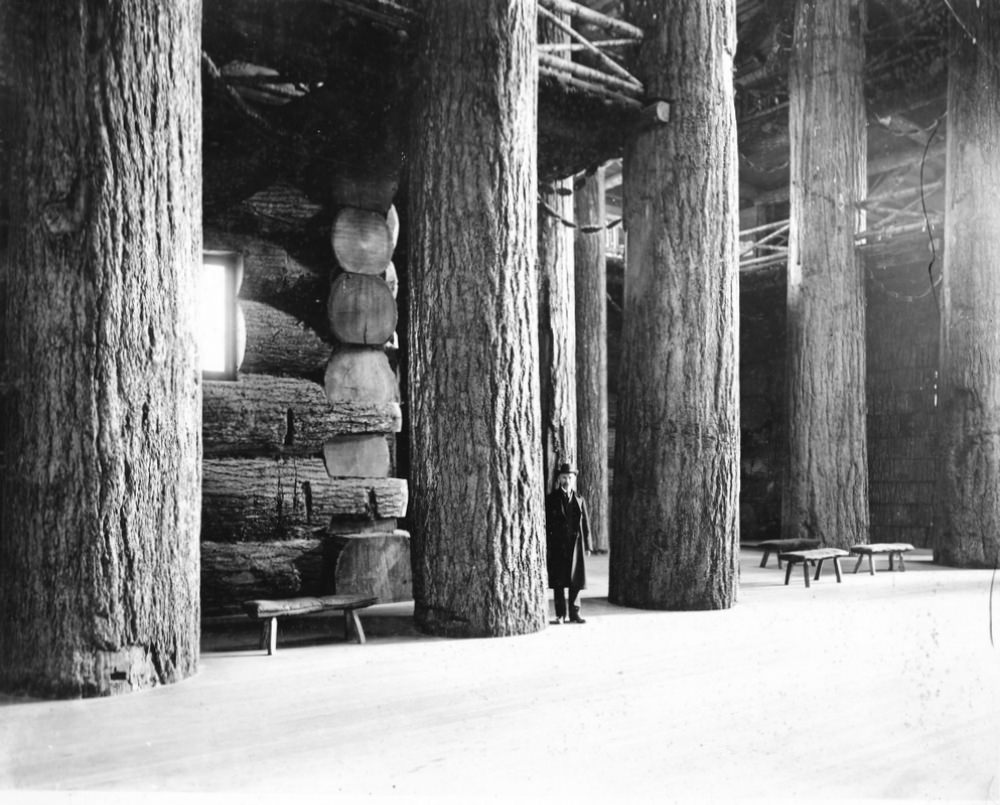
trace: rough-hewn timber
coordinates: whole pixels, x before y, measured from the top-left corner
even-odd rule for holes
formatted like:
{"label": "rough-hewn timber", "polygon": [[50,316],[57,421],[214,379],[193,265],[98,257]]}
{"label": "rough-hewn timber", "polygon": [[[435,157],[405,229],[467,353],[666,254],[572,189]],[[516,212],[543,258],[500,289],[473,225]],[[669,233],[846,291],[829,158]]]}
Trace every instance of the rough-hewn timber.
{"label": "rough-hewn timber", "polygon": [[350,346],[345,345],[337,348],[330,357],[324,376],[324,385],[328,400],[332,405],[385,404],[399,402],[399,390],[395,374],[391,369],[387,355],[381,350],[375,348]]}
{"label": "rough-hewn timber", "polygon": [[240,375],[237,381],[204,381],[202,413],[203,452],[206,457],[282,455],[319,455],[326,439],[339,434],[396,433],[401,428],[401,411],[398,403],[330,405],[322,386],[309,380],[261,375]]}
{"label": "rough-hewn timber", "polygon": [[332,580],[324,572],[324,541],[321,537],[279,541],[230,543],[202,542],[201,547],[201,596],[203,613],[208,616],[241,612],[243,602],[251,599],[330,594],[333,590]]}
{"label": "rough-hewn timber", "polygon": [[378,596],[380,603],[412,600],[412,573],[410,559],[410,537],[407,531],[394,530],[386,533],[368,532],[330,536],[326,540],[329,573],[333,581],[334,592],[338,594],[361,594]]}
{"label": "rough-hewn timber", "polygon": [[396,302],[389,284],[382,277],[348,272],[344,272],[332,283],[327,304],[327,313],[331,331],[341,343],[381,347],[390,339],[396,328],[397,318]]}
{"label": "rough-hewn timber", "polygon": [[282,375],[316,378],[321,377],[333,346],[311,327],[297,317],[265,303],[250,301],[239,301],[246,324],[246,345],[240,371],[247,373]]}
{"label": "rough-hewn timber", "polygon": [[333,515],[363,519],[403,517],[406,513],[408,489],[406,480],[397,478],[329,478],[321,458],[289,459],[207,459],[203,462],[202,511],[202,540],[210,541],[282,539],[300,533],[302,528],[324,526]]}

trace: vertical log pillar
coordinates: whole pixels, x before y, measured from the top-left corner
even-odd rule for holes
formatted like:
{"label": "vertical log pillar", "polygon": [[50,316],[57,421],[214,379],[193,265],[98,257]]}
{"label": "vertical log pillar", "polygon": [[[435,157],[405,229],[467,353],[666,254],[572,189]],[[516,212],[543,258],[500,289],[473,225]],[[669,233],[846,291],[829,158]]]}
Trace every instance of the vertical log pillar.
{"label": "vertical log pillar", "polygon": [[542,473],[540,447],[536,271],[536,4],[528,0],[430,0],[427,9],[411,131],[409,265],[410,312],[408,341],[415,618],[422,629],[435,634],[497,636],[538,631],[545,621]]}
{"label": "vertical log pillar", "polygon": [[1000,97],[996,94],[1000,81],[1000,7],[995,3],[975,3],[970,0],[953,0],[955,12],[965,28],[952,19],[949,68],[945,240],[942,298],[939,398],[939,459],[934,534],[936,560],[963,567],[994,567],[1000,560],[1000,335],[996,326],[1000,318],[1000,207]]}
{"label": "vertical log pillar", "polygon": [[818,539],[824,544],[841,547],[868,541],[869,523],[866,432],[865,295],[863,264],[854,246],[859,201],[864,198],[866,185],[866,134],[862,80],[863,60],[863,5],[857,0],[797,0],[790,82],[790,136],[791,216],[788,270],[787,367],[788,462],[783,477],[782,535]]}
{"label": "vertical log pillar", "polygon": [[7,463],[0,475],[0,688],[46,696],[104,696],[174,682],[197,671],[200,631],[198,538],[201,490],[200,381],[196,342],[197,272],[201,262],[201,192],[200,3],[141,0],[127,3],[45,2],[5,4],[1,36],[16,89],[10,203],[10,247],[1,268],[7,298],[0,324],[7,357],[0,385],[10,391],[1,423]]}
{"label": "vertical log pillar", "polygon": [[540,396],[542,417],[542,444],[546,491],[554,488],[557,465],[564,461],[574,463],[577,459],[576,351],[573,230],[560,220],[573,221],[572,179],[552,182],[552,190],[540,193],[544,206],[539,207],[538,238],[539,333]]}
{"label": "vertical log pillar", "polygon": [[736,135],[731,61],[735,50],[735,10],[733,0],[705,0],[699,3],[647,2],[627,2],[631,21],[646,30],[637,68],[650,96],[676,99],[668,125],[636,132],[627,142],[624,158],[625,220],[628,231],[623,338],[612,513],[609,595],[614,603],[660,609],[716,609],[730,606],[735,599],[737,576],[739,461],[737,333],[737,240],[738,206]]}
{"label": "vertical log pillar", "polygon": [[[595,551],[606,551],[609,545],[608,522],[609,513],[608,464],[607,305],[605,233],[605,206],[604,167],[599,167],[594,174],[586,177],[574,195],[576,230],[574,247],[575,259],[576,380],[578,489],[587,501],[590,520],[592,545]],[[600,226],[599,231],[583,232],[585,226]]]}

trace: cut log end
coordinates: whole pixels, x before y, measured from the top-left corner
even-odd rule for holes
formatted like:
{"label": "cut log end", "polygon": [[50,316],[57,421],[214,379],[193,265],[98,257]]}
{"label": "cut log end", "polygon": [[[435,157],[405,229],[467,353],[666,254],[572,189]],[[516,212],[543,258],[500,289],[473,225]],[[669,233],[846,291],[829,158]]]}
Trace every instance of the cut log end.
{"label": "cut log end", "polygon": [[375,275],[382,274],[390,260],[393,246],[390,228],[386,218],[378,212],[348,207],[339,212],[334,221],[331,239],[334,253],[338,263],[344,270],[356,273]]}

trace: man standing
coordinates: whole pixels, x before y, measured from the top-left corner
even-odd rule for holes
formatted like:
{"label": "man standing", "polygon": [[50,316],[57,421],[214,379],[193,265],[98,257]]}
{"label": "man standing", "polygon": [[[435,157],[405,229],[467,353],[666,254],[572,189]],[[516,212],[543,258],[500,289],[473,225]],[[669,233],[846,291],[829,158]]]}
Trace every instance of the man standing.
{"label": "man standing", "polygon": [[[565,622],[582,624],[586,622],[580,617],[577,602],[578,592],[586,586],[584,552],[589,555],[591,548],[589,523],[584,499],[576,494],[573,485],[577,471],[568,463],[562,463],[558,469],[557,488],[546,496],[546,529],[548,586],[554,590],[555,611],[556,617],[551,623],[556,624]],[[569,607],[567,612],[565,589],[569,589]]]}

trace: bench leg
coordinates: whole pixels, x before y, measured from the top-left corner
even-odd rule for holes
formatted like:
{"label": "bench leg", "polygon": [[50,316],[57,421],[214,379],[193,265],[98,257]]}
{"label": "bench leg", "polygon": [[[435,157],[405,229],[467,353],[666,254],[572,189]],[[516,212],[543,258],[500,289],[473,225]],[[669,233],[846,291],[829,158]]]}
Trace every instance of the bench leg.
{"label": "bench leg", "polygon": [[853,573],[856,575],[864,559],[864,554],[859,554],[857,560]]}
{"label": "bench leg", "polygon": [[821,569],[823,564],[823,559],[817,561],[816,568],[816,572],[813,580],[819,580],[820,576]]}
{"label": "bench leg", "polygon": [[349,640],[351,635],[352,625],[357,642],[361,644],[365,644],[365,634],[358,614],[356,610],[352,608],[344,609],[344,634],[345,640]]}
{"label": "bench leg", "polygon": [[905,566],[902,552],[897,553],[899,564],[899,572],[905,572]]}
{"label": "bench leg", "polygon": [[837,583],[842,583],[842,572],[840,564],[840,557],[833,557],[833,561],[834,565]]}
{"label": "bench leg", "polygon": [[764,549],[763,556],[759,566],[762,568],[766,567],[767,561],[770,555],[770,549]]}
{"label": "bench leg", "polygon": [[894,571],[894,553],[890,552],[889,551],[888,558],[889,563],[888,567],[889,571]]}
{"label": "bench leg", "polygon": [[868,563],[869,567],[870,575],[874,576],[875,574],[873,554],[869,552],[868,557]]}
{"label": "bench leg", "polygon": [[269,656],[274,654],[276,650],[277,619],[273,617],[262,620],[260,646],[262,650],[266,648]]}
{"label": "bench leg", "polygon": [[803,561],[802,563],[804,575],[805,585],[806,589],[810,587],[810,565],[808,561]]}
{"label": "bench leg", "polygon": [[794,562],[788,561],[786,566],[785,581],[786,587],[789,583]]}

